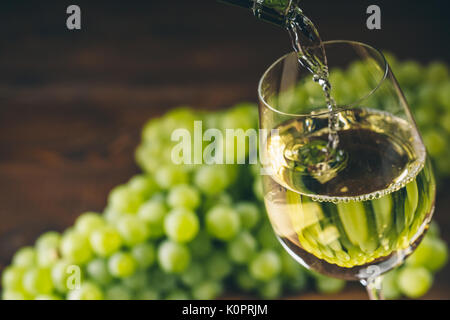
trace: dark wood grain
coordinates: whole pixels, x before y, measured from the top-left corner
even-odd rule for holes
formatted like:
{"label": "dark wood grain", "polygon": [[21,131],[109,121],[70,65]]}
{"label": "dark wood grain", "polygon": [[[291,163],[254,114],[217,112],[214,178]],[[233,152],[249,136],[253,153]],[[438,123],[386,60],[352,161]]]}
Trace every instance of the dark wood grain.
{"label": "dark wood grain", "polygon": [[[243,100],[256,101],[256,85],[261,74],[270,63],[289,50],[289,39],[281,29],[255,20],[249,12],[212,1],[77,1],[82,10],[82,31],[68,31],[65,27],[65,10],[70,1],[1,1],[0,9],[0,268],[8,263],[13,252],[22,245],[31,244],[41,232],[52,229],[62,230],[73,223],[76,216],[83,211],[103,209],[108,191],[138,171],[133,158],[134,149],[138,143],[140,129],[147,119],[160,115],[174,106],[187,105],[204,109],[221,109]],[[437,59],[449,62],[448,19],[442,1],[371,1],[382,6],[383,22],[381,31],[369,31],[365,27],[367,1],[322,1],[304,1],[304,8],[319,26],[324,39],[351,39],[360,40],[395,53],[401,58],[426,62]],[[438,203],[437,218],[447,241],[450,228],[449,201],[442,190]],[[450,298],[449,268],[439,274],[430,298]],[[345,298],[355,296],[353,289],[337,297]]]}

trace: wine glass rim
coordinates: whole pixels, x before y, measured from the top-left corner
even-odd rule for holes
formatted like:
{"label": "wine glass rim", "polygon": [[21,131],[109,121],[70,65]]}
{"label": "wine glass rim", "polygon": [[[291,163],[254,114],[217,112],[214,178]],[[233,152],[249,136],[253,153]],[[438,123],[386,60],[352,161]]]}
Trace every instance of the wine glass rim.
{"label": "wine glass rim", "polygon": [[353,108],[355,106],[372,95],[381,85],[387,77],[389,70],[389,65],[383,53],[378,49],[367,44],[361,42],[350,40],[330,40],[328,41],[323,41],[323,45],[334,44],[352,44],[368,48],[374,51],[379,54],[382,59],[384,66],[384,71],[383,75],[374,88],[364,95],[353,102],[347,104],[343,107],[339,107],[331,111],[325,111],[312,114],[313,113],[287,113],[279,110],[271,106],[265,99],[262,95],[262,85],[267,75],[277,64],[283,60],[288,56],[296,52],[294,51],[285,54],[279,58],[267,68],[260,79],[258,86],[258,96],[261,102],[269,109],[281,115],[289,116],[294,117],[316,117],[325,115]]}

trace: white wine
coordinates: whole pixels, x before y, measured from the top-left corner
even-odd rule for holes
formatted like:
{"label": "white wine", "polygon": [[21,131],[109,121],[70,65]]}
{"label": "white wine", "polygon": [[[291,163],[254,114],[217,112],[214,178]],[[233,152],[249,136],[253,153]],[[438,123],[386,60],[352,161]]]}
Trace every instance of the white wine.
{"label": "white wine", "polygon": [[348,279],[358,279],[360,271],[367,266],[390,261],[386,269],[390,269],[393,263],[399,263],[409,251],[410,246],[419,241],[430,219],[434,206],[435,184],[430,165],[420,137],[407,121],[385,112],[369,109],[355,108],[337,112],[339,140],[339,147],[331,157],[328,148],[328,114],[292,119],[278,126],[278,133],[269,136],[264,149],[268,158],[266,169],[270,175],[264,176],[265,204],[275,232],[288,251],[309,267],[325,274]]}

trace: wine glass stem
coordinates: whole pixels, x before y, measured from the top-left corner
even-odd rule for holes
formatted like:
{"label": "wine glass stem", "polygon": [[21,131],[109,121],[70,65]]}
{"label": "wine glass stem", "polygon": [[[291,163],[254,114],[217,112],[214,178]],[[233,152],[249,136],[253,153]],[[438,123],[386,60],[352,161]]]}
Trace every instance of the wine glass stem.
{"label": "wine glass stem", "polygon": [[382,276],[379,276],[375,277],[369,278],[363,281],[362,282],[364,286],[365,286],[369,296],[370,301],[371,300],[384,300],[384,298],[382,292]]}

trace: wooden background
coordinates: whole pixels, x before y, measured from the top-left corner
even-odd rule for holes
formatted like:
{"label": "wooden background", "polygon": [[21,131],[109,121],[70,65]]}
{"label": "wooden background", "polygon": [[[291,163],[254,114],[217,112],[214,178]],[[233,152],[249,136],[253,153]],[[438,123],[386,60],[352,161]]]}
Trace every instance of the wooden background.
{"label": "wooden background", "polygon": [[[205,109],[220,109],[244,100],[256,101],[256,84],[263,71],[277,58],[290,50],[287,34],[276,27],[258,21],[247,11],[221,4],[213,0],[171,1],[44,1],[3,0],[0,5],[0,269],[9,263],[12,254],[20,246],[32,243],[39,234],[47,230],[62,230],[72,224],[77,215],[86,210],[102,210],[109,190],[139,171],[134,162],[133,155],[142,125],[148,118],[159,115],[171,108],[182,104]],[[401,59],[415,59],[426,62],[437,59],[449,62],[448,15],[443,0],[413,1],[362,1],[303,0],[303,8],[319,27],[323,39],[349,39],[362,41],[393,52]],[[449,201],[445,195],[450,188],[448,183],[441,186],[436,217],[448,243],[450,230]],[[427,298],[450,298],[450,267],[436,277],[436,283]],[[375,3],[382,8],[382,30],[370,31],[365,28],[366,6]],[[68,31],[65,25],[67,5],[76,3],[82,9],[82,31]],[[351,285],[346,291],[331,298],[365,298],[364,291]],[[315,294],[303,298],[319,298]]]}

